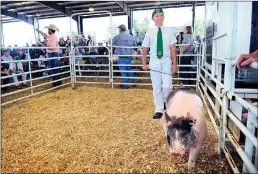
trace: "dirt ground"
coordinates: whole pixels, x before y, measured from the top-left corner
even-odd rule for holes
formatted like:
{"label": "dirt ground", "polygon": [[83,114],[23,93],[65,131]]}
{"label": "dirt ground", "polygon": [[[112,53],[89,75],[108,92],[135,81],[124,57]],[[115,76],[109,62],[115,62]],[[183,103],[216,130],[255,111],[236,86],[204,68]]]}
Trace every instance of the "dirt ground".
{"label": "dirt ground", "polygon": [[[33,172],[60,172],[79,173],[83,172],[92,173],[133,172],[138,173],[142,172],[147,173],[173,173],[186,172],[182,164],[187,162],[187,154],[182,159],[174,157],[169,154],[168,148],[162,127],[161,120],[152,120],[154,108],[151,89],[132,89],[124,90],[90,86],[80,86],[74,90],[69,87],[67,87],[34,97],[28,100],[11,105],[6,106],[2,108],[2,172],[26,172],[24,173]],[[217,146],[217,139],[215,131],[206,113],[208,133],[204,146],[198,158],[197,165],[193,172],[208,173],[226,173],[229,167],[224,157],[216,154]]]}

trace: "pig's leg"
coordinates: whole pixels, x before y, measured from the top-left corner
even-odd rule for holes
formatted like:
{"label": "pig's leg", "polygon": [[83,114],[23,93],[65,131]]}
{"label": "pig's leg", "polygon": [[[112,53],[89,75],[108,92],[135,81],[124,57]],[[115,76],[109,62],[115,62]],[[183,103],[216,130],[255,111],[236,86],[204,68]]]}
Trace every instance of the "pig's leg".
{"label": "pig's leg", "polygon": [[195,167],[197,156],[198,155],[200,151],[202,146],[200,145],[196,145],[193,147],[191,147],[189,157],[187,168],[188,168],[188,172],[191,172],[194,167]]}

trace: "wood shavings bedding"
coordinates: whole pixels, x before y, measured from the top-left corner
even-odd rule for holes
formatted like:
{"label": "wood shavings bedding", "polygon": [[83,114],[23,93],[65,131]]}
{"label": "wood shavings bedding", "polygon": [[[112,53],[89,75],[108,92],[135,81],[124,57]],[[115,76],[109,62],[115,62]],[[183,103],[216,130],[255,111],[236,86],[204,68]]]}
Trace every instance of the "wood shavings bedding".
{"label": "wood shavings bedding", "polygon": [[[179,159],[170,155],[168,149],[165,136],[163,132],[161,120],[153,120],[152,116],[154,109],[152,94],[151,89],[132,89],[124,90],[90,86],[80,86],[74,90],[68,87],[38,96],[21,103],[11,105],[2,109],[2,172],[66,172],[73,173],[77,172],[98,173],[124,172],[173,173],[186,172],[182,164],[188,161],[186,154],[183,159]],[[198,158],[196,167],[194,172],[205,173],[226,173],[229,167],[225,158],[216,154],[217,144],[217,137],[212,125],[207,116],[208,135],[203,148]]]}

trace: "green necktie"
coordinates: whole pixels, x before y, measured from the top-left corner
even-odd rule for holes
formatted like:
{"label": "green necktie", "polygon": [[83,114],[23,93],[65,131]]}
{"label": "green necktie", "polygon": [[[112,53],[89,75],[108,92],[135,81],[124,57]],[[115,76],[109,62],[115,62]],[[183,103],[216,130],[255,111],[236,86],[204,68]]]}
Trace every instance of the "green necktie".
{"label": "green necktie", "polygon": [[163,46],[162,33],[161,28],[158,28],[157,39],[157,56],[159,59],[162,58],[163,54]]}

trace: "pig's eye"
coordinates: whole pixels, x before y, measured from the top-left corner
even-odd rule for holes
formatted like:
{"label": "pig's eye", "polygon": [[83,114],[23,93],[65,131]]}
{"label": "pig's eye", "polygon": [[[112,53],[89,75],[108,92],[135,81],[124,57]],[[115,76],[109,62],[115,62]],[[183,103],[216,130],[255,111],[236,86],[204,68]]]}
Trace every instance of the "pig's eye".
{"label": "pig's eye", "polygon": [[169,135],[167,135],[167,141],[170,147],[171,143],[171,140]]}
{"label": "pig's eye", "polygon": [[170,147],[174,146],[173,145],[173,142],[174,140],[172,136],[168,134],[167,137],[167,142]]}

